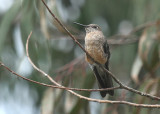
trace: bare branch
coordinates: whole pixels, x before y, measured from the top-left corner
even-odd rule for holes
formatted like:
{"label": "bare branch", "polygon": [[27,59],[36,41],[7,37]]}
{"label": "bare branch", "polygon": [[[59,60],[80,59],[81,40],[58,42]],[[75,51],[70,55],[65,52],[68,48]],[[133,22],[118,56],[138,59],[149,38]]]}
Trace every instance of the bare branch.
{"label": "bare branch", "polygon": [[[32,31],[29,35],[27,39],[26,46],[26,51],[28,59],[31,64],[34,68],[36,70],[48,78],[52,83],[56,85],[56,86],[38,82],[24,77],[18,74],[12,70],[10,69],[1,62],[0,63],[0,67],[2,67],[4,68],[13,74],[21,78],[30,82],[38,84],[43,86],[55,88],[62,89],[66,90],[72,94],[80,98],[90,101],[102,103],[120,104],[125,104],[131,106],[147,108],[160,108],[160,105],[158,104],[153,104],[155,105],[149,104],[139,104],[126,101],[120,101],[102,100],[89,98],[76,93],[75,91],[107,91],[115,89],[124,89],[129,91],[140,95],[143,96],[147,97],[154,100],[160,100],[160,97],[159,97],[144,93],[129,87],[125,85],[116,78],[111,72],[106,69],[100,64],[91,57],[88,53],[78,41],[68,30],[59,20],[51,11],[48,7],[44,1],[45,0],[41,0],[46,7],[47,9],[53,17],[58,23],[67,33],[72,39],[87,55],[93,61],[106,72],[108,72],[119,86],[117,87],[102,89],[85,89],[73,88],[65,87],[58,83],[49,75],[42,70],[37,67],[32,61],[30,58],[28,50],[29,45],[29,41],[31,37],[32,33]],[[144,28],[149,27],[157,24],[155,23],[157,22],[150,22],[152,23],[145,24],[136,28],[132,31],[131,31],[129,35],[124,36],[122,37],[126,38],[130,35]],[[74,91],[72,91],[73,89]]]}
{"label": "bare branch", "polygon": [[57,73],[67,70],[72,64],[74,66],[78,64],[82,61],[83,61],[83,57],[85,56],[81,55],[79,57],[73,60],[69,63],[65,64],[64,66],[57,69],[54,71]]}
{"label": "bare branch", "polygon": [[[53,17],[59,24],[61,26],[62,26],[67,33],[75,42],[76,43],[77,43],[82,50],[86,53],[88,57],[91,57],[89,58],[105,71],[109,73],[112,77],[120,86],[120,87],[135,93],[141,95],[141,96],[145,96],[152,99],[156,100],[160,100],[160,98],[155,96],[153,96],[149,94],[144,93],[129,87],[128,87],[120,82],[111,72],[106,69],[92,58],[87,52],[76,39],[67,29],[58,19],[51,11],[48,7],[44,1],[45,0],[42,0],[43,4],[45,5],[47,9]],[[83,98],[88,99],[85,97],[80,95],[74,92],[69,90],[69,92],[70,92],[75,95],[81,97],[79,98]],[[137,104],[135,105],[131,105],[134,106],[143,106],[141,107],[146,106],[147,108],[147,105],[141,104]],[[122,104],[124,103],[129,105],[134,104],[136,103],[129,103],[125,101],[126,102],[121,103],[123,102],[119,103]],[[88,100],[89,98],[92,102],[93,101],[95,100],[91,100],[89,97]]]}
{"label": "bare branch", "polygon": [[[53,17],[57,22],[58,24],[59,22],[60,27],[61,25],[63,29],[64,27],[64,29],[67,33],[75,42],[76,43],[77,43],[82,50],[86,53],[89,58],[91,58],[92,62],[93,61],[106,72],[110,74],[115,81],[116,82],[120,85],[120,87],[132,92],[133,92],[142,96],[144,96],[150,98],[154,100],[160,100],[160,97],[153,96],[149,94],[144,93],[134,89],[126,86],[127,85],[122,84],[122,82],[121,82],[109,71],[103,67],[103,66],[93,59],[83,47],[77,40],[68,30],[58,19],[51,11],[48,7],[44,1],[45,0],[42,0],[43,4],[45,5],[47,9]],[[147,26],[150,26],[155,24],[155,22],[151,22],[151,23],[145,25],[141,25],[141,26],[136,28],[136,30],[135,28],[133,32],[132,30],[130,34],[132,34],[132,33],[137,31],[138,30],[143,28]]]}
{"label": "bare branch", "polygon": [[0,61],[0,66],[2,66],[7,70],[13,74],[27,81],[37,84],[48,87],[62,89],[68,90],[81,91],[85,91],[89,92],[96,91],[105,91],[103,90],[107,91],[115,89],[119,89],[121,87],[115,87],[103,89],[85,89],[73,88],[65,87],[55,86],[43,83],[32,80],[24,77],[18,74],[6,66],[2,63]]}
{"label": "bare branch", "polygon": [[[74,92],[73,93],[71,92],[73,94],[79,97],[80,98],[90,101],[102,103],[106,103],[117,104],[125,104],[131,106],[139,107],[148,108],[160,108],[160,105],[156,104],[156,105],[140,104],[133,103],[125,101],[118,101],[104,100],[94,99],[83,96],[78,94]],[[22,76],[13,71],[7,67],[1,62],[0,61],[0,66],[2,66],[13,74],[16,75],[21,78],[30,82],[38,84],[43,86],[55,88],[62,89],[64,89],[68,91],[70,90],[67,90],[72,88],[66,88],[62,86],[61,87],[59,86],[55,86],[42,83],[29,79]],[[114,89],[118,89],[118,87],[114,87]],[[101,89],[96,89],[96,91],[99,90]],[[85,90],[89,91],[87,89],[83,89]],[[109,87],[108,90],[110,89]]]}

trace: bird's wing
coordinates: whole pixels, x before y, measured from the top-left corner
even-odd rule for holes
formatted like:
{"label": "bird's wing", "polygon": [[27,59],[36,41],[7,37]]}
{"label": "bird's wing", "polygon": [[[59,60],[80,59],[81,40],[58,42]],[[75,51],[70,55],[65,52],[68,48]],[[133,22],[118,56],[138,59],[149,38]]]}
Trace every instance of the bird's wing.
{"label": "bird's wing", "polygon": [[108,46],[107,40],[103,45],[103,50],[107,58],[107,60],[105,64],[106,69],[109,70],[108,64],[109,66],[110,53],[109,44]]}

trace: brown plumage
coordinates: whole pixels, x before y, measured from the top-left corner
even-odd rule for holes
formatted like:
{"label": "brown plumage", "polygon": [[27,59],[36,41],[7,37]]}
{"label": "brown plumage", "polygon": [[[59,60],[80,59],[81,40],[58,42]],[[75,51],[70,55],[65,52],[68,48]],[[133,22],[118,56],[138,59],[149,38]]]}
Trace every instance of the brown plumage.
{"label": "brown plumage", "polygon": [[[109,61],[110,55],[109,46],[106,41],[104,36],[99,26],[95,24],[86,25],[82,25],[83,24],[75,23],[83,26],[84,26],[86,31],[85,42],[85,49],[94,60],[98,62],[102,65],[108,70],[109,70],[108,64],[109,66]],[[94,73],[98,82],[99,88],[109,88],[113,87],[113,84],[111,76],[101,68],[97,65],[86,55],[86,60],[90,65],[91,66]],[[104,97],[105,97],[107,93],[113,96],[114,94],[114,90],[109,90],[111,91],[100,91],[101,96]]]}

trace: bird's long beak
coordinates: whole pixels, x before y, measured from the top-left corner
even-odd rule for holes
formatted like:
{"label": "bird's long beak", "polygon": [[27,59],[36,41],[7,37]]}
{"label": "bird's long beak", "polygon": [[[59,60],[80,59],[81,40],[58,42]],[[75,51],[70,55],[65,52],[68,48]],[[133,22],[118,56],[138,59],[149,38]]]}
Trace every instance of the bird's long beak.
{"label": "bird's long beak", "polygon": [[76,22],[73,22],[73,23],[84,27],[88,27],[88,25],[81,24]]}

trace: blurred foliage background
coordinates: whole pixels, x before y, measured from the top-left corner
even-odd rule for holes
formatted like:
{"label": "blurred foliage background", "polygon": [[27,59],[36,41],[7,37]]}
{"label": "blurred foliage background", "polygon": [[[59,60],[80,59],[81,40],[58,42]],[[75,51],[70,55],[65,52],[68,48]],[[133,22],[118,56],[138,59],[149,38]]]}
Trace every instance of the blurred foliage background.
{"label": "blurred foliage background", "polygon": [[[33,31],[29,46],[29,52],[32,59],[36,65],[49,74],[58,82],[68,87],[83,88],[98,88],[93,73],[86,62],[84,60],[84,53],[71,39],[57,23],[53,19],[40,0],[0,0],[0,61],[19,74],[25,77],[41,82],[50,84],[52,83],[38,72],[34,70],[28,61],[25,52],[25,43],[30,31]],[[126,105],[100,104],[86,101],[78,98],[63,90],[53,89],[31,83],[18,78],[1,67],[0,68],[0,114],[55,114],[114,114],[128,113],[137,114],[155,114],[159,112],[159,109],[148,109],[131,107]],[[126,35],[136,27],[148,22],[158,21],[160,18],[160,0],[116,0],[65,0],[46,0],[48,5],[54,13],[80,41],[83,46],[85,33],[83,28],[73,24],[74,21],[84,24],[96,23],[96,24],[100,25],[106,37],[110,37],[116,34]],[[138,90],[149,93],[153,95],[160,96],[160,66],[160,28],[158,22],[157,25],[143,29],[133,34],[140,40],[138,42],[124,45],[110,45],[111,49],[111,53],[110,68],[112,73],[125,84]],[[115,90],[115,95],[112,97],[108,96],[103,99],[118,100],[126,100],[132,102],[150,104],[148,103],[156,104],[160,103],[124,90]],[[88,97],[102,99],[99,94],[99,92],[77,92]]]}

